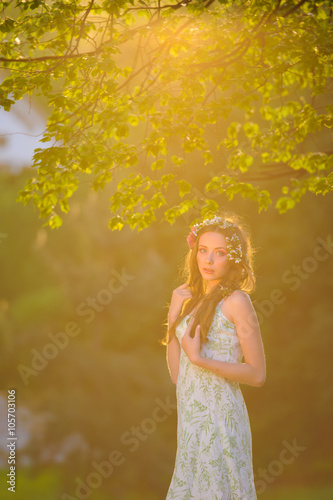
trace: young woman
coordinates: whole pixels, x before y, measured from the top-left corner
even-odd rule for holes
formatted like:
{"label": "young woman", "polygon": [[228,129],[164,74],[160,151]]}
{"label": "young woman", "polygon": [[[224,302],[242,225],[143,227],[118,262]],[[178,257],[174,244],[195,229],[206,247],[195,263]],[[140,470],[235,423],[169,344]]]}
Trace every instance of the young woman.
{"label": "young woman", "polygon": [[257,498],[254,483],[252,457],[252,439],[247,409],[239,385],[243,383],[258,387],[264,384],[266,373],[264,353],[258,321],[248,293],[254,289],[255,280],[252,269],[252,251],[248,234],[236,216],[223,217],[216,215],[193,226],[187,240],[190,248],[185,265],[187,281],[173,291],[168,314],[168,330],[165,342],[167,346],[167,362],[172,380],[176,385],[178,419],[177,428],[177,451],[174,471],[168,491],[166,500],[252,500]]}

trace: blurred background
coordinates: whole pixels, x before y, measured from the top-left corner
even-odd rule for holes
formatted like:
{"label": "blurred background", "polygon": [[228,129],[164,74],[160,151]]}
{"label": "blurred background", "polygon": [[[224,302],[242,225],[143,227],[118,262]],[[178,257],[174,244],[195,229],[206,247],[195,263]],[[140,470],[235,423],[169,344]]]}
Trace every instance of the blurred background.
{"label": "blurred background", "polygon": [[[43,227],[36,210],[15,201],[30,174],[31,147],[12,141],[38,135],[39,120],[43,129],[43,112],[34,108],[35,118],[27,121],[27,110],[21,112],[17,111],[15,123],[4,122],[9,114],[1,115],[0,242],[1,290],[0,295],[1,369],[1,499],[12,498],[7,488],[7,391],[15,388],[17,413],[16,480],[16,500],[66,500],[81,499],[102,500],[157,500],[165,498],[173,471],[177,442],[176,394],[167,369],[165,347],[160,344],[166,332],[165,321],[173,289],[181,284],[179,272],[188,249],[186,239],[196,212],[179,219],[173,226],[158,222],[139,233],[126,228],[119,232],[111,232],[107,226],[110,216],[108,201],[116,186],[115,181],[98,193],[90,192],[89,183],[83,183],[72,199],[70,212],[58,231]],[[258,499],[333,499],[331,424],[332,420],[332,379],[333,321],[332,292],[333,258],[332,195],[318,197],[308,194],[296,208],[280,216],[273,207],[260,215],[254,203],[238,199],[227,203],[223,197],[215,197],[222,207],[242,215],[251,227],[256,251],[257,288],[252,297],[260,321],[267,362],[267,382],[261,389],[242,385],[252,428],[254,468]],[[194,161],[191,165],[192,183],[201,189],[202,166]],[[268,180],[269,188],[279,190],[275,180]]]}

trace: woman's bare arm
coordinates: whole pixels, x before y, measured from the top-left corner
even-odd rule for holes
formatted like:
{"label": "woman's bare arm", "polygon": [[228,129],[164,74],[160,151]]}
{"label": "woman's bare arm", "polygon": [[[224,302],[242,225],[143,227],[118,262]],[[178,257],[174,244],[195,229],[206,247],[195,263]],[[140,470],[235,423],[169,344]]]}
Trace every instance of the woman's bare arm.
{"label": "woman's bare arm", "polygon": [[177,382],[179,368],[180,352],[180,347],[178,339],[174,335],[173,337],[169,344],[167,344],[167,363],[171,378],[173,383],[176,384]]}
{"label": "woman's bare arm", "polygon": [[[192,298],[192,294],[190,289],[187,283],[185,283],[173,290],[168,316],[168,328],[176,321],[180,314],[182,309],[183,301]],[[171,378],[174,384],[176,384],[178,376],[180,355],[180,345],[178,340],[176,336],[174,335],[171,341],[167,345],[167,353],[166,355],[168,368],[170,373]]]}

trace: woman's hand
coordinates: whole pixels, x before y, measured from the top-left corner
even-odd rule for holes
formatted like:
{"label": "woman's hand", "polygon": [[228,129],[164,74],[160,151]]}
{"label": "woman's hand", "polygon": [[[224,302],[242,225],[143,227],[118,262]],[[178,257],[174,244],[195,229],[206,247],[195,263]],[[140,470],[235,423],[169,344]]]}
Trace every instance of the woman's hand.
{"label": "woman's hand", "polygon": [[191,328],[194,320],[194,317],[189,324],[182,338],[181,343],[183,349],[186,354],[191,362],[195,364],[201,359],[200,352],[200,325],[197,325],[193,339],[190,335]]}
{"label": "woman's hand", "polygon": [[178,317],[181,311],[184,300],[192,298],[192,294],[188,284],[186,283],[182,285],[173,290],[168,316],[169,318],[169,324],[175,322]]}

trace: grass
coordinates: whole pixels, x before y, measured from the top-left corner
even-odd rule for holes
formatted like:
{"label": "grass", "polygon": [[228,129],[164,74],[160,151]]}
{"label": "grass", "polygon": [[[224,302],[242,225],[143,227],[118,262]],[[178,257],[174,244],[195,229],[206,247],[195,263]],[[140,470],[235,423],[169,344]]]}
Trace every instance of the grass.
{"label": "grass", "polygon": [[[39,474],[31,476],[27,471],[21,470],[17,478],[16,492],[14,495],[7,490],[6,479],[7,470],[0,470],[1,483],[0,490],[0,496],[1,500],[13,499],[18,500],[60,500],[64,491],[60,482],[60,478],[55,470],[51,468]],[[258,500],[333,500],[333,484],[325,486],[280,486],[268,485],[264,492],[257,493]],[[126,484],[124,488],[125,493],[121,496],[121,500],[162,500],[165,496],[166,492],[162,495],[156,495],[150,492],[142,493],[126,491]],[[92,492],[88,500],[109,500],[110,497],[98,488]],[[69,498],[76,498],[74,491],[67,491]]]}
{"label": "grass", "polygon": [[292,487],[294,486],[286,487],[268,488],[263,492],[258,495],[258,500],[329,500],[333,499],[333,485],[331,486],[303,487]]}

